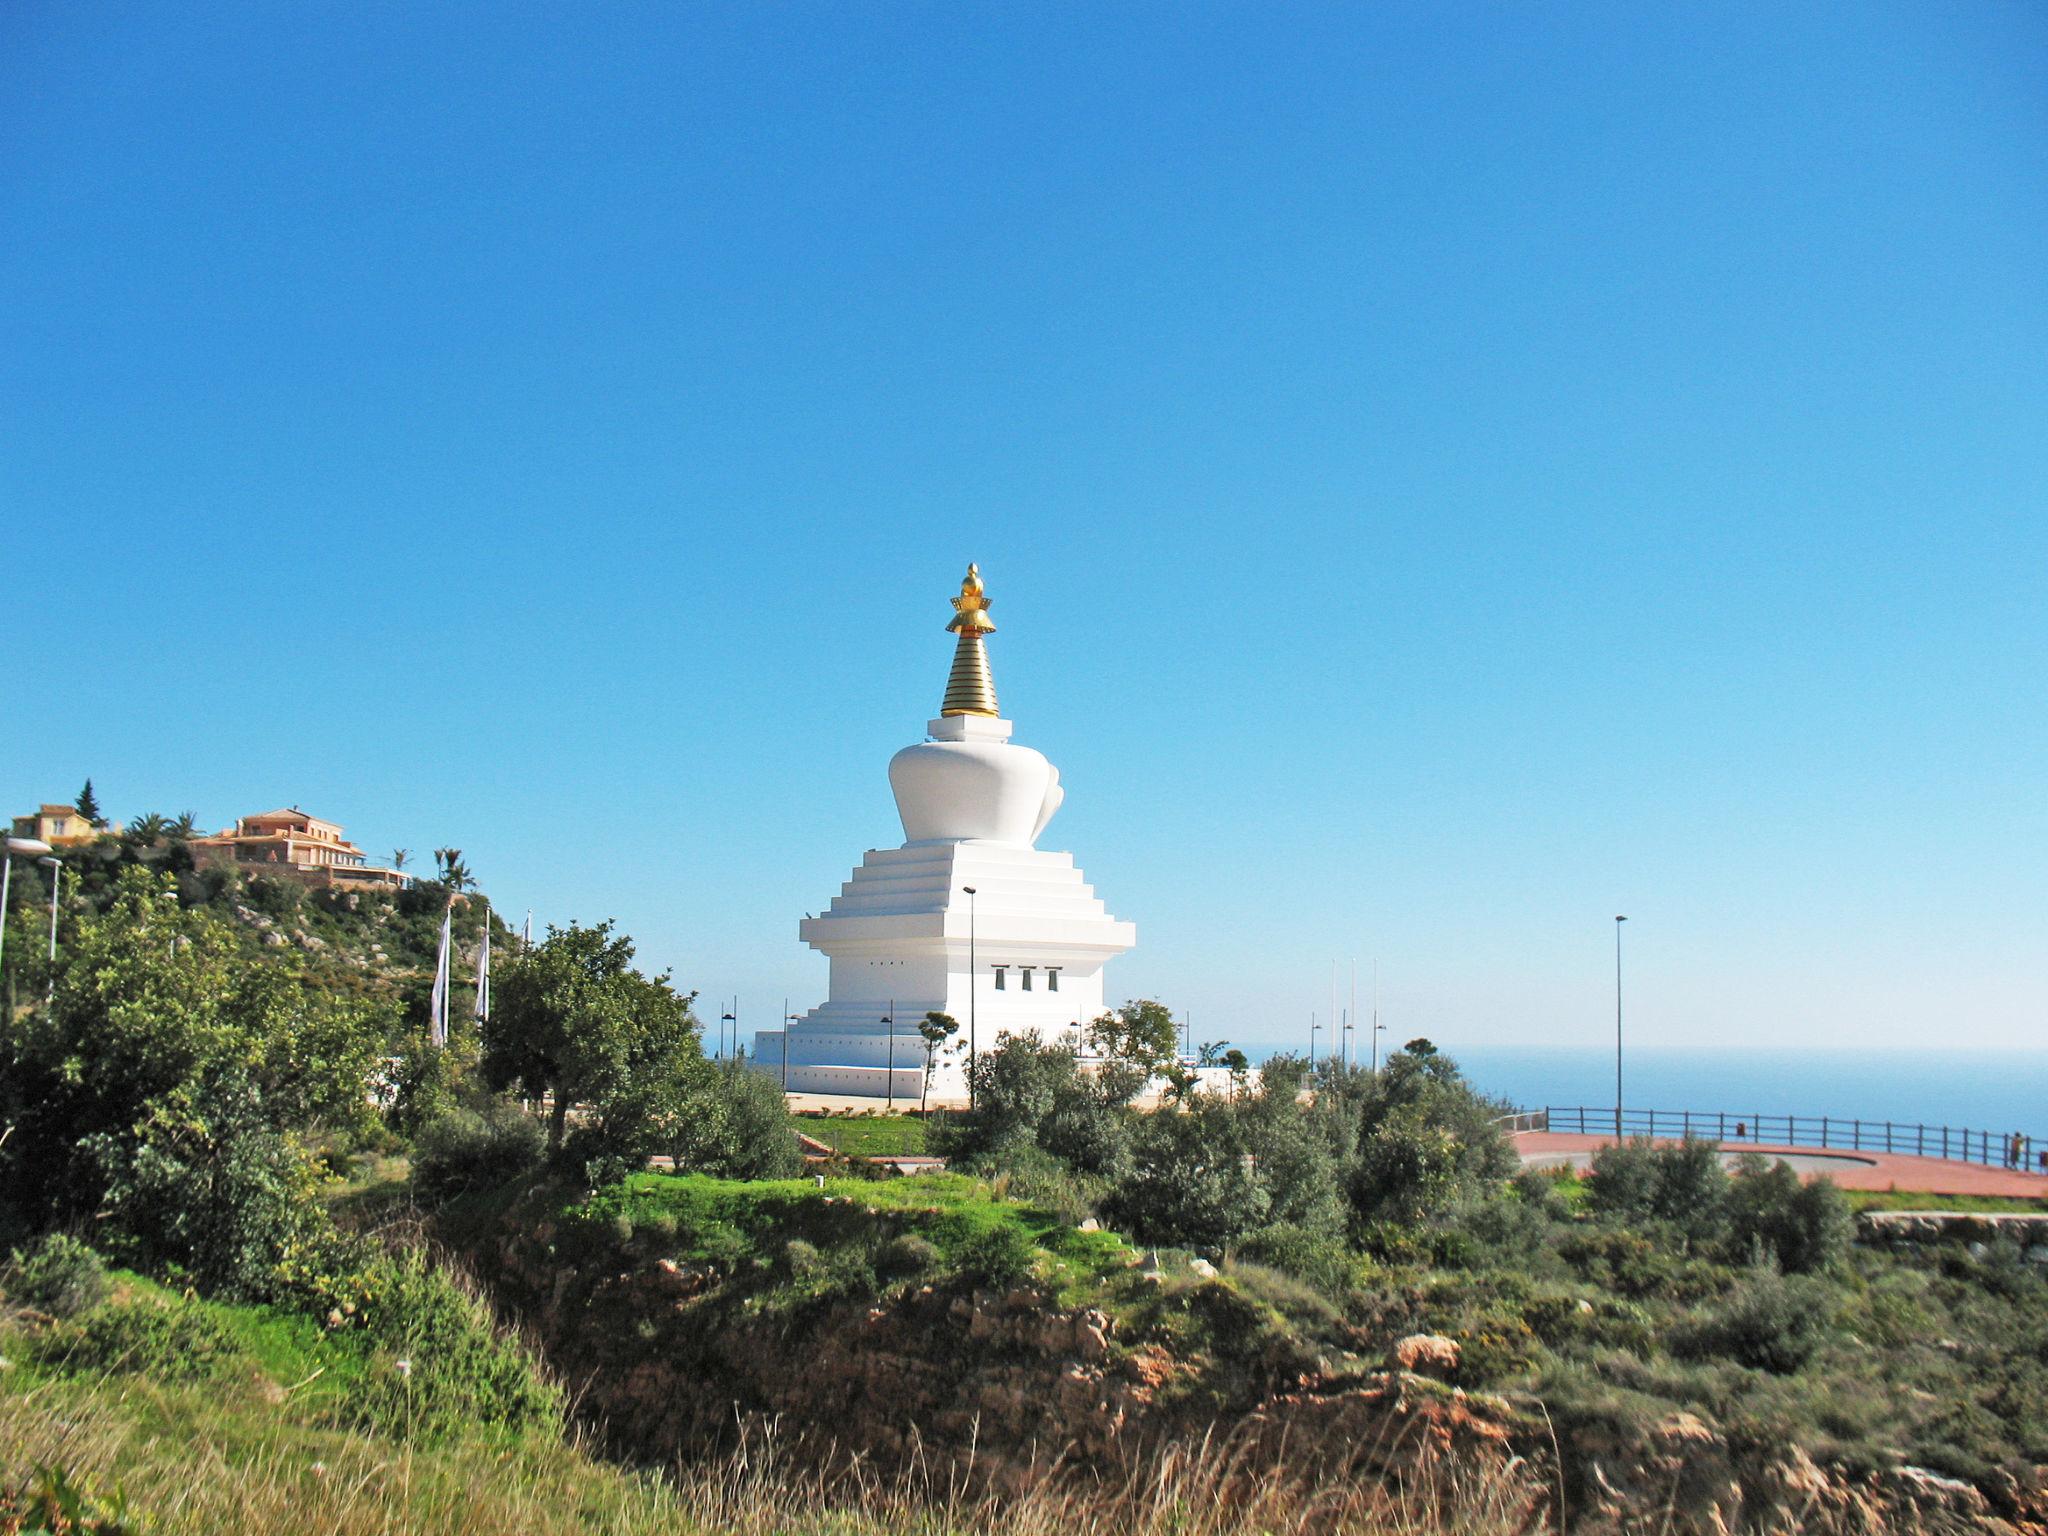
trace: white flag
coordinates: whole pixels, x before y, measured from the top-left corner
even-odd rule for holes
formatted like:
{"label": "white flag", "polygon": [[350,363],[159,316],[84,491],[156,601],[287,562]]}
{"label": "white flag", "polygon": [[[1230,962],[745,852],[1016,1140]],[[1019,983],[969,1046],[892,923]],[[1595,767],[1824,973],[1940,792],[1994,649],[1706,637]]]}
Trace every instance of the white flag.
{"label": "white flag", "polygon": [[445,914],[441,930],[435,977],[430,1002],[430,1041],[437,1047],[445,1046],[447,1039],[447,997],[450,973],[449,956],[451,937],[452,903]]}
{"label": "white flag", "polygon": [[491,950],[490,911],[486,902],[484,910],[483,931],[479,952],[476,980],[474,1014],[479,1021],[489,1020],[490,1012],[490,968]]}

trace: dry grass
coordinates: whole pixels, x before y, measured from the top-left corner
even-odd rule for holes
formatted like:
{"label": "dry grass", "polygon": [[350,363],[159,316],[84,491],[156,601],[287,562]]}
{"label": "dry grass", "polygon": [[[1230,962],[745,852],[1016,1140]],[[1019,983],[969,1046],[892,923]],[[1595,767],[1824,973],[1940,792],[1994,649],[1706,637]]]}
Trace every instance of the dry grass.
{"label": "dry grass", "polygon": [[878,1476],[857,1466],[827,1476],[814,1470],[819,1460],[763,1431],[745,1436],[738,1451],[717,1464],[657,1476],[620,1469],[558,1442],[476,1442],[415,1452],[361,1435],[308,1429],[258,1399],[111,1380],[45,1381],[24,1392],[0,1392],[0,1467],[10,1482],[43,1465],[62,1466],[104,1491],[118,1486],[155,1531],[223,1536],[378,1536],[405,1531],[455,1536],[732,1533],[736,1536],[1262,1536],[1502,1536],[1539,1529],[1543,1501],[1519,1471],[1445,1473],[1399,1491],[1352,1483],[1309,1488],[1284,1478],[1244,1476],[1231,1455],[1213,1445],[1171,1449],[1109,1483],[1047,1475],[1018,1495],[969,1490],[980,1478],[924,1472]]}

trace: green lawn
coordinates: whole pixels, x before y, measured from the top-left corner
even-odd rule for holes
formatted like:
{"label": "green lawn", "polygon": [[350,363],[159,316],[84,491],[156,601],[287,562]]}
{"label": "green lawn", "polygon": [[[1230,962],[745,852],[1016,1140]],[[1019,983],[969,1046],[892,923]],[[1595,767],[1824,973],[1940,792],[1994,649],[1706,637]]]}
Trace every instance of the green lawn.
{"label": "green lawn", "polygon": [[1853,1209],[1860,1211],[1936,1211],[1978,1214],[2014,1213],[2048,1213],[2048,1201],[2017,1197],[1950,1195],[1905,1191],[1844,1191]]}
{"label": "green lawn", "polygon": [[923,1155],[926,1151],[927,1120],[922,1117],[903,1114],[846,1116],[798,1116],[795,1123],[800,1132],[850,1155],[859,1156]]}

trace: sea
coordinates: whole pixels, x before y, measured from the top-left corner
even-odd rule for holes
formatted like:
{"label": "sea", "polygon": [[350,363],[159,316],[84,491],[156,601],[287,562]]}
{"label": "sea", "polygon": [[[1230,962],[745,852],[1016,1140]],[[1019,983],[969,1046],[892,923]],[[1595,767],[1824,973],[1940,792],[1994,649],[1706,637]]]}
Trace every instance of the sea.
{"label": "sea", "polygon": [[[1969,1128],[2001,1135],[2017,1131],[2048,1141],[2048,1052],[1671,1049],[1627,1050],[1623,1063],[1623,1101],[1630,1110],[1725,1112],[1731,1117],[1794,1115]],[[1616,1095],[1612,1049],[1471,1046],[1449,1049],[1468,1079],[1482,1091],[1528,1109],[1585,1105],[1611,1109]]]}

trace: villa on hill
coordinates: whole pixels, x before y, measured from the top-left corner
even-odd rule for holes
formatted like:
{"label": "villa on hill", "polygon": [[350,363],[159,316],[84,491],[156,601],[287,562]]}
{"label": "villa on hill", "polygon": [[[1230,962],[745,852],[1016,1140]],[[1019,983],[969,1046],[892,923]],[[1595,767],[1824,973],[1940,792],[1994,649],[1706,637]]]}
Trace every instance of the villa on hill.
{"label": "villa on hill", "polygon": [[12,836],[36,839],[58,848],[93,842],[104,834],[121,832],[119,823],[96,824],[81,814],[75,805],[41,804],[34,814],[12,817]]}
{"label": "villa on hill", "polygon": [[370,865],[362,849],[345,838],[341,824],[327,822],[292,807],[239,818],[232,829],[190,840],[188,846],[196,862],[234,865],[252,873],[288,875],[316,886],[400,889],[410,884],[411,877],[398,870]]}

